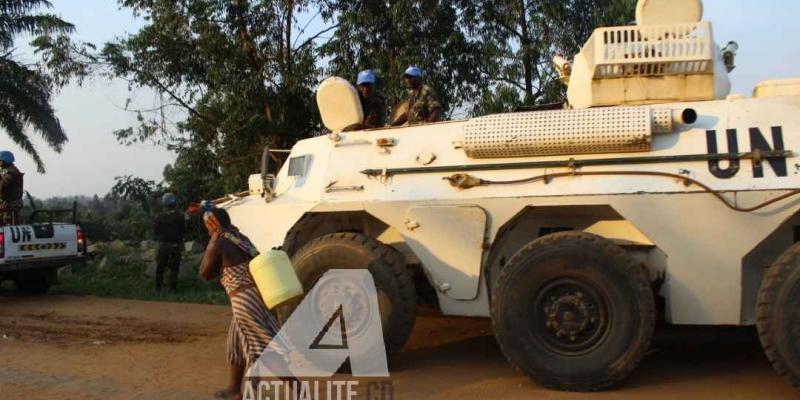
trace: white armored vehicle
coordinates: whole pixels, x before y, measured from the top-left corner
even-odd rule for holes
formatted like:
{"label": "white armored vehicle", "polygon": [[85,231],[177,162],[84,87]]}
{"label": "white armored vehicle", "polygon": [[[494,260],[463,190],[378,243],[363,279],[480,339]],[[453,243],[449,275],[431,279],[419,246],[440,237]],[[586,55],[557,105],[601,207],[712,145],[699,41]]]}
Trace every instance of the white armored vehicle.
{"label": "white armored vehicle", "polygon": [[305,286],[311,286],[325,270],[339,268],[369,268],[376,281],[388,352],[397,353],[413,327],[416,300],[431,298],[444,315],[491,317],[498,344],[509,360],[542,386],[575,391],[601,390],[619,382],[632,371],[648,349],[657,322],[680,325],[757,325],[764,348],[775,368],[796,386],[800,380],[800,235],[800,79],[761,82],[751,96],[731,95],[729,76],[737,46],[732,41],[723,50],[715,44],[710,23],[703,21],[700,0],[639,0],[636,26],[598,28],[571,63],[557,56],[556,63],[568,88],[568,104],[563,109],[526,111],[432,124],[343,133],[345,127],[361,122],[362,112],[355,88],[341,78],[329,78],[319,87],[318,102],[323,121],[333,134],[297,142],[277,176],[268,174],[266,150],[261,174],[250,177],[249,194],[232,197],[225,205],[236,223],[261,249],[284,246]]}

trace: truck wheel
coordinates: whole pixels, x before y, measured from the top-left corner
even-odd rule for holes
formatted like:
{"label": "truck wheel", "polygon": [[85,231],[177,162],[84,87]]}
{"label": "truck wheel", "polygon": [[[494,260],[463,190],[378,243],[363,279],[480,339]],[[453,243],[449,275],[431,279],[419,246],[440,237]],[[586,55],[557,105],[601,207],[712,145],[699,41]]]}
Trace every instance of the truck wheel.
{"label": "truck wheel", "polygon": [[[406,267],[403,255],[390,247],[363,235],[354,233],[337,233],[318,238],[308,243],[297,252],[291,260],[307,294],[325,272],[332,269],[368,269],[373,277],[378,294],[378,300],[387,355],[389,359],[398,353],[410,335],[414,325],[416,316],[416,294],[413,281]],[[293,310],[293,306],[278,308],[277,313],[280,321],[285,322]]]}
{"label": "truck wheel", "polygon": [[25,293],[32,294],[45,294],[49,289],[51,285],[50,280],[45,277],[39,277],[41,278],[36,278],[18,279],[14,281],[16,287],[18,291]]}
{"label": "truck wheel", "polygon": [[610,387],[625,378],[639,363],[649,346],[654,330],[655,316],[654,297],[643,268],[620,247],[600,237],[582,232],[564,232],[545,236],[533,241],[516,253],[503,268],[493,287],[491,312],[494,331],[499,345],[510,362],[543,387],[571,391],[596,391]]}
{"label": "truck wheel", "polygon": [[762,345],[766,355],[776,371],[787,379],[789,383],[795,387],[800,387],[800,244],[795,244],[780,257],[767,271],[758,294],[758,301],[756,310],[757,328]]}

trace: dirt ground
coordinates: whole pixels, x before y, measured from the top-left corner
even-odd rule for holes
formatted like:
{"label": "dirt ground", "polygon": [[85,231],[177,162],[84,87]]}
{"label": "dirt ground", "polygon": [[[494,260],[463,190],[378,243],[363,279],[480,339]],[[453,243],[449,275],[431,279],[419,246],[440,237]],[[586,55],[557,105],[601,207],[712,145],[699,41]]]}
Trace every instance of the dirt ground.
{"label": "dirt ground", "polygon": [[[4,294],[0,299],[0,399],[143,399],[211,399],[209,394],[225,385],[224,338],[230,315],[227,307],[60,296],[33,297]],[[494,341],[488,321],[479,319],[420,317],[411,339],[391,373],[395,399],[613,399],[798,399],[800,395],[775,374],[762,354],[754,331],[750,329],[661,329],[651,352],[633,375],[619,387],[607,392],[587,394],[553,392],[539,388],[508,365]]]}

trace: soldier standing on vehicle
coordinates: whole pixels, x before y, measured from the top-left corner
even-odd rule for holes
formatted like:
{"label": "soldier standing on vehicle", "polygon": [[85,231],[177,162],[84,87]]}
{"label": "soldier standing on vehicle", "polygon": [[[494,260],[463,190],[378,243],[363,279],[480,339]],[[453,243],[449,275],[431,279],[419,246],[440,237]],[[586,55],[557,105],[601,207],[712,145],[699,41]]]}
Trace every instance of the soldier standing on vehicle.
{"label": "soldier standing on vehicle", "polygon": [[15,160],[13,153],[6,151],[0,151],[0,213],[2,213],[2,218],[0,218],[1,225],[12,225],[20,223],[20,212],[22,208],[23,186],[23,175],[14,164]]}
{"label": "soldier standing on vehicle", "polygon": [[168,281],[169,291],[173,293],[177,291],[177,282],[180,266],[184,241],[185,229],[185,219],[184,214],[177,210],[177,197],[171,193],[165,193],[162,198],[162,203],[164,210],[156,217],[154,225],[154,234],[155,238],[158,243],[157,256],[157,262],[155,282],[157,291],[161,291],[163,283],[165,269],[169,269]]}
{"label": "soldier standing on vehicle", "polygon": [[407,90],[407,95],[405,102],[408,106],[408,112],[392,123],[395,127],[406,123],[411,124],[430,123],[440,121],[442,105],[438,100],[435,91],[429,86],[422,83],[422,70],[416,66],[411,66],[404,72],[404,79]]}
{"label": "soldier standing on vehicle", "polygon": [[357,84],[364,117],[362,125],[366,128],[372,128],[383,127],[386,123],[386,119],[387,109],[385,99],[380,94],[375,92],[376,76],[372,70],[363,70],[358,75]]}

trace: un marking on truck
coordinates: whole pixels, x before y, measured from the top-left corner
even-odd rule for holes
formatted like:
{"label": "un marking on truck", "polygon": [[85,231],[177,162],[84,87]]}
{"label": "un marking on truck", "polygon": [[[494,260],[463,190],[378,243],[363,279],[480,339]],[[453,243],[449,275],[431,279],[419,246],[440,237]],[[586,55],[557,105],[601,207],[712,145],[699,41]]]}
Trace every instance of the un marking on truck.
{"label": "un marking on truck", "polygon": [[[749,128],[750,152],[784,151],[783,129],[780,125],[771,128],[772,145],[766,138],[760,128],[754,127]],[[720,160],[708,160],[709,170],[716,177],[722,179],[730,179],[737,175],[740,169],[740,159],[728,160],[728,165],[725,169],[720,167]],[[786,158],[773,158],[764,158],[778,177],[788,177],[788,172]],[[725,133],[729,153],[739,153],[738,129],[727,129]],[[717,130],[707,130],[706,135],[708,154],[719,154]],[[763,164],[762,160],[754,159],[752,164],[753,178],[764,178]]]}
{"label": "un marking on truck", "polygon": [[23,227],[15,226],[10,227],[12,243],[18,243],[22,242],[23,243],[32,241],[32,232],[30,227],[22,226]]}

